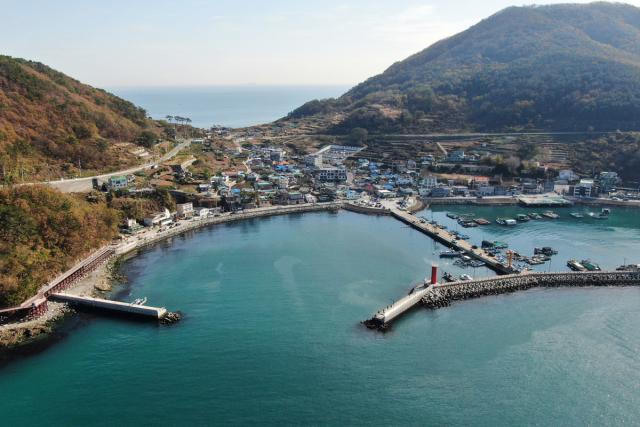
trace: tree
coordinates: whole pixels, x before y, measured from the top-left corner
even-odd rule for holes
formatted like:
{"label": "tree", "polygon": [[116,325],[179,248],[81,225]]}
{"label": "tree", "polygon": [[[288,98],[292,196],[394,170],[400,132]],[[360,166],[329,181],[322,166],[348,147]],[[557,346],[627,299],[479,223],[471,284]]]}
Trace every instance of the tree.
{"label": "tree", "polygon": [[169,115],[168,115],[164,118],[168,119],[166,120],[169,121],[170,124],[174,118],[173,116]]}
{"label": "tree", "polygon": [[508,169],[511,173],[515,172],[516,168],[521,165],[521,160],[520,158],[515,156],[511,156],[506,160],[505,164],[507,165]]}
{"label": "tree", "polygon": [[142,146],[146,148],[151,148],[154,144],[157,139],[157,137],[153,132],[149,131],[143,131],[135,140],[136,144]]}
{"label": "tree", "polygon": [[524,160],[527,160],[532,158],[536,156],[539,152],[538,147],[533,143],[529,142],[520,146],[517,151],[518,156]]}
{"label": "tree", "polygon": [[356,127],[351,130],[350,134],[350,138],[351,140],[356,142],[360,142],[365,139],[368,135],[368,131],[365,129],[360,127]]}

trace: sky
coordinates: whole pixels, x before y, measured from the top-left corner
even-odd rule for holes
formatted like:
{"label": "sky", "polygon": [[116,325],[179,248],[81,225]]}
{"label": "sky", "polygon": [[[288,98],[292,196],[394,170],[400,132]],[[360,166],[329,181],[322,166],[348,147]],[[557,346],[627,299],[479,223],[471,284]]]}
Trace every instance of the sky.
{"label": "sky", "polygon": [[[392,64],[420,51],[435,42],[464,30],[508,6],[522,6],[507,0],[354,0],[326,0],[319,2],[292,0],[178,1],[148,0],[69,0],[47,1],[22,0],[3,7],[0,29],[0,54],[39,61],[87,84],[97,87],[214,86],[219,85],[341,85],[356,84],[382,72]],[[626,2],[640,7],[640,0],[630,0]]]}

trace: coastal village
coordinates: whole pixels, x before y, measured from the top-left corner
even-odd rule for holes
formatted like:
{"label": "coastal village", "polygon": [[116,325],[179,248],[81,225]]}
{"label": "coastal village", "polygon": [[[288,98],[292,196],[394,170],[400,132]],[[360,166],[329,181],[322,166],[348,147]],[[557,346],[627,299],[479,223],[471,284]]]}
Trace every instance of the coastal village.
{"label": "coastal village", "polygon": [[144,227],[164,227],[181,219],[200,219],[225,212],[233,214],[269,206],[286,206],[341,201],[373,207],[379,200],[411,197],[423,200],[425,204],[532,204],[531,200],[543,200],[542,206],[552,207],[578,201],[586,202],[631,203],[638,200],[638,189],[621,187],[617,172],[601,171],[592,178],[582,178],[570,170],[556,170],[539,163],[530,165],[539,177],[528,177],[527,170],[521,170],[520,177],[516,179],[493,173],[494,169],[481,160],[497,155],[489,150],[453,151],[437,156],[432,154],[397,162],[386,158],[373,159],[366,152],[367,146],[326,145],[306,155],[282,144],[268,144],[274,140],[262,139],[252,133],[234,135],[230,129],[213,129],[206,133],[206,138],[190,140],[188,146],[170,162],[162,163],[147,170],[124,176],[113,176],[104,181],[94,180],[95,187],[116,197],[144,197],[162,189],[168,191],[178,202],[175,212],[146,212],[144,217],[127,219],[122,228],[125,234],[134,234]]}

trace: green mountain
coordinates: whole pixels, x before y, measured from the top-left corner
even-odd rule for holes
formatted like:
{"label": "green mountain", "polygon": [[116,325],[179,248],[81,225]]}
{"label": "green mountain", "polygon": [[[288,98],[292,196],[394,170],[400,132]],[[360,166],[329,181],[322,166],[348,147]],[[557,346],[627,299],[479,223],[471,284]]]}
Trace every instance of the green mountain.
{"label": "green mountain", "polygon": [[517,130],[631,130],[640,125],[640,9],[626,4],[597,2],[589,4],[571,4],[507,8],[455,36],[442,40],[402,61],[394,64],[384,72],[358,85],[337,99],[311,101],[290,113],[282,122],[311,118],[326,133],[344,134],[359,126],[375,133],[405,132],[410,133],[462,130],[490,131]]}
{"label": "green mountain", "polygon": [[41,63],[0,55],[0,158],[7,182],[16,181],[19,173],[29,173],[31,179],[46,179],[46,165],[58,172],[65,171],[68,176],[72,175],[81,158],[83,171],[101,171],[138,163],[138,157],[127,150],[115,145],[119,142],[132,142],[145,131],[161,132],[156,123],[146,117],[146,111],[125,100],[101,90],[83,84]]}

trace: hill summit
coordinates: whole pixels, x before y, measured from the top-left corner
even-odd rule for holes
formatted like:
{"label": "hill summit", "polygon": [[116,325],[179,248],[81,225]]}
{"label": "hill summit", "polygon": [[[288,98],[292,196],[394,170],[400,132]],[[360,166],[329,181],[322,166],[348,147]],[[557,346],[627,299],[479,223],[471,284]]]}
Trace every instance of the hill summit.
{"label": "hill summit", "polygon": [[497,13],[455,36],[442,40],[402,61],[392,65],[384,72],[356,86],[338,99],[316,100],[306,103],[281,120],[285,122],[312,116],[316,123],[322,123],[326,133],[345,134],[358,127],[377,133],[405,132],[409,133],[462,130],[491,131],[514,130],[633,130],[637,124],[640,129],[640,9],[626,4],[598,2],[587,4],[565,4],[546,6],[510,7]]}
{"label": "hill summit", "polygon": [[112,168],[136,164],[139,160],[137,156],[117,148],[115,143],[132,142],[144,132],[161,133],[156,122],[147,118],[145,110],[106,91],[88,86],[41,63],[0,55],[0,159],[5,175],[1,178],[7,182],[16,181],[17,169],[26,170],[35,176],[47,165],[67,172],[69,176],[81,158],[83,170],[103,171]]}

